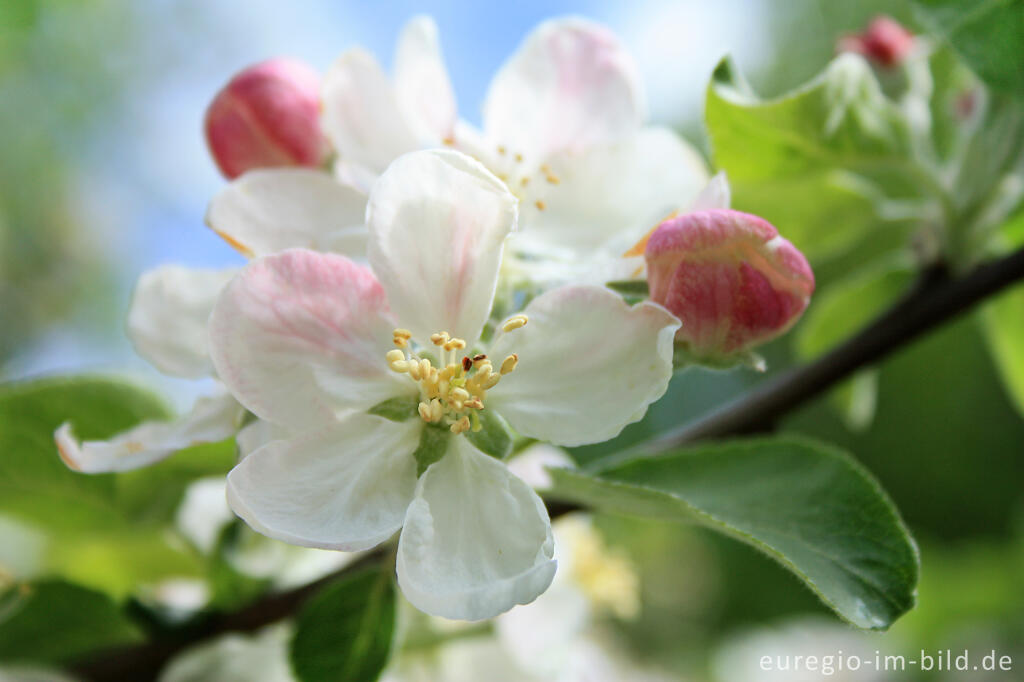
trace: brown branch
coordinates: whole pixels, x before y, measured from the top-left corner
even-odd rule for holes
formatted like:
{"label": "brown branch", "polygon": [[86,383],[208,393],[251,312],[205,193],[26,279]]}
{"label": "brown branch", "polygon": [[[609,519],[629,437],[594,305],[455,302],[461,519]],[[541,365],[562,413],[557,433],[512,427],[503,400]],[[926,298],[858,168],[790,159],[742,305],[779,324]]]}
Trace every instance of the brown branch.
{"label": "brown branch", "polygon": [[[1007,256],[978,267],[962,278],[950,279],[943,271],[931,270],[914,290],[856,335],[813,363],[793,369],[760,387],[743,398],[691,424],[642,445],[644,451],[663,450],[699,440],[745,434],[768,428],[784,415],[801,406],[858,370],[877,362],[932,329],[956,317],[979,302],[1024,277],[1024,248]],[[96,653],[70,667],[74,675],[97,682],[118,682],[128,679],[140,681],[154,680],[167,662],[188,647],[227,632],[250,632],[295,614],[310,597],[343,574],[382,562],[387,553],[376,549],[332,575],[293,590],[268,595],[237,611],[211,615],[199,623],[169,632],[144,643]],[[552,502],[548,507],[552,519],[577,508]]]}

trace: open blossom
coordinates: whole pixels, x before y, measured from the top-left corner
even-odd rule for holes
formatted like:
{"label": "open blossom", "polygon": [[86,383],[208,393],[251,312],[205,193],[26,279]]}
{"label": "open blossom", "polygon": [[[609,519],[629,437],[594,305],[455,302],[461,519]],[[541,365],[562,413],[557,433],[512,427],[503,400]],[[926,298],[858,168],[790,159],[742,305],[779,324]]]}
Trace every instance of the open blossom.
{"label": "open blossom", "polygon": [[[365,194],[334,181],[328,174],[303,168],[250,171],[233,183],[233,191],[220,194],[210,205],[208,219],[222,228],[228,241],[246,240],[242,250],[247,256],[257,257],[296,247],[366,256]],[[166,265],[142,273],[135,288],[125,329],[137,353],[166,375],[190,379],[218,379],[209,355],[207,320],[222,289],[239,270],[235,268],[213,269]],[[218,441],[264,428],[257,422],[238,432],[245,409],[220,386],[209,395],[201,396],[187,413],[171,421],[146,421],[108,440],[79,442],[70,424],[61,425],[55,435],[58,452],[68,467],[88,474],[128,470],[150,465],[192,445]],[[301,197],[310,198],[309,205],[295,211]]]}
{"label": "open blossom", "polygon": [[319,76],[304,63],[290,59],[271,59],[246,68],[232,78],[213,100],[207,110],[204,122],[204,132],[213,159],[226,177],[234,178],[249,170],[268,167],[291,166],[318,167],[325,160],[329,147],[320,130],[319,119]]}
{"label": "open blossom", "polygon": [[742,360],[751,349],[782,334],[793,325],[805,309],[814,290],[814,276],[805,257],[770,224],[757,216],[726,209],[714,209],[688,213],[665,221],[650,236],[645,249],[651,300],[662,304],[683,322],[675,337],[698,362],[729,364]]}
{"label": "open blossom", "polygon": [[[398,155],[419,149],[451,147],[472,155],[500,178],[520,201],[520,232],[509,248],[525,258],[509,263],[544,281],[564,281],[598,269],[614,268],[623,251],[668,212],[688,204],[707,180],[707,169],[700,155],[669,128],[646,126],[644,96],[632,58],[609,29],[580,18],[564,18],[544,22],[533,31],[493,78],[483,106],[483,127],[479,130],[460,120],[433,20],[417,16],[404,27],[396,48],[393,76],[389,76],[371,54],[360,48],[348,49],[331,67],[323,80],[321,128],[336,152],[333,172],[338,182],[365,189]],[[324,171],[300,179],[319,186],[309,197],[296,190],[278,193],[279,213],[331,214],[317,206],[329,193],[324,189],[332,177]],[[208,221],[215,230],[244,251],[251,243],[211,210]],[[233,183],[222,193],[234,197],[252,195]],[[265,171],[264,188],[287,169]],[[250,214],[264,222],[262,212]]]}
{"label": "open blossom", "polygon": [[544,293],[499,327],[492,341],[481,338],[491,310],[504,241],[516,225],[517,201],[504,184],[474,160],[451,150],[412,152],[393,163],[374,186],[367,209],[370,269],[341,256],[298,249],[254,261],[225,289],[210,319],[211,354],[220,377],[247,409],[288,434],[250,453],[228,476],[228,503],[257,531],[294,544],[350,551],[372,548],[401,529],[397,558],[398,581],[409,601],[424,611],[451,618],[483,619],[535,598],[550,584],[555,569],[550,523],[541,498],[497,459],[479,450],[475,434],[498,414],[522,435],[566,445],[597,442],[614,436],[663,393],[671,375],[671,348],[677,320],[652,302],[629,308],[620,297],[598,286],[565,287]]}

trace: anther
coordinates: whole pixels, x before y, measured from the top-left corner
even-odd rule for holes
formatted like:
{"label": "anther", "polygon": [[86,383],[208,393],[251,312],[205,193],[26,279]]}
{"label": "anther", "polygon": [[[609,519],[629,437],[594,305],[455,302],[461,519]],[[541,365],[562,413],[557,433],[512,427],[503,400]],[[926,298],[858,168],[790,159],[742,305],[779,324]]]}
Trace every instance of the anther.
{"label": "anther", "polygon": [[552,174],[547,174],[545,179],[549,183],[554,185],[558,185],[560,183],[560,179],[556,176]]}
{"label": "anther", "polygon": [[424,421],[429,422],[433,421],[431,407],[430,403],[424,402],[420,402],[418,406],[418,411],[421,417]]}
{"label": "anther", "polygon": [[442,346],[447,343],[450,338],[448,332],[440,332],[431,335],[430,339],[433,344],[437,346]]}
{"label": "anther", "polygon": [[514,158],[516,162],[520,162],[521,163],[524,159],[523,155],[520,153],[516,153]]}
{"label": "anther", "polygon": [[471,362],[474,367],[478,368],[489,359],[487,357],[485,354],[477,354],[472,358]]}
{"label": "anther", "polygon": [[462,365],[463,371],[468,372],[472,368],[473,364],[473,360],[466,356],[462,357]]}
{"label": "anther", "polygon": [[465,389],[458,387],[451,390],[451,397],[455,400],[463,402],[470,398],[470,394]]}
{"label": "anther", "polygon": [[528,321],[528,317],[523,314],[518,314],[511,317],[503,324],[502,329],[503,331],[508,332],[518,329],[526,325]]}
{"label": "anther", "polygon": [[452,424],[450,428],[451,432],[457,434],[463,433],[467,431],[471,428],[471,423],[468,416],[463,416]]}
{"label": "anther", "polygon": [[448,351],[465,349],[467,343],[462,339],[456,338],[452,338],[444,344],[444,350]]}
{"label": "anther", "polygon": [[522,187],[526,187],[529,183],[530,179],[528,176],[521,177],[520,184]]}
{"label": "anther", "polygon": [[505,375],[511,373],[516,367],[518,362],[518,358],[517,354],[511,354],[505,358],[500,367],[500,374]]}
{"label": "anther", "polygon": [[474,397],[464,402],[464,407],[466,408],[478,410],[483,409],[484,406],[482,402],[479,398]]}
{"label": "anther", "polygon": [[497,150],[498,154],[503,155],[504,155],[508,152],[507,151],[505,147],[501,145],[500,144],[497,148]]}
{"label": "anther", "polygon": [[535,203],[537,209],[542,211],[546,209],[546,205],[544,201],[540,200],[535,201]]}

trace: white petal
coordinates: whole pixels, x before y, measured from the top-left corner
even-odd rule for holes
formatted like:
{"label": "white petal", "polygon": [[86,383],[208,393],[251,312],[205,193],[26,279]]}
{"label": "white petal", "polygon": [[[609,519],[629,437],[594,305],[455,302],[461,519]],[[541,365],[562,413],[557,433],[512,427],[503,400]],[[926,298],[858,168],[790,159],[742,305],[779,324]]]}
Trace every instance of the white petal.
{"label": "white petal", "polygon": [[365,258],[365,230],[364,221],[366,197],[363,192],[341,183],[326,172],[303,168],[280,168],[249,171],[220,191],[210,203],[206,217],[209,226],[242,253],[250,257],[269,255],[291,248],[302,247],[319,251],[343,253],[355,258]]}
{"label": "white petal", "polygon": [[544,443],[534,443],[512,457],[507,464],[510,471],[519,478],[535,489],[546,489],[551,487],[552,483],[550,474],[545,470],[549,467],[556,468],[572,468],[575,464],[568,454],[563,449]]}
{"label": "white petal", "polygon": [[591,145],[606,143],[634,131],[644,118],[643,98],[635,65],[616,37],[604,27],[582,19],[572,18],[545,21],[527,37],[517,52],[505,63],[492,82],[483,107],[484,128],[489,138],[514,153],[519,153],[534,161],[560,150],[581,150]]}
{"label": "white petal", "polygon": [[476,161],[460,153],[448,150],[431,150],[406,154],[390,166],[372,190],[368,206],[369,262],[386,290],[396,320],[422,342],[435,332],[446,331],[471,343],[477,339],[489,314],[494,295],[505,237],[515,228],[517,216],[516,199],[501,182]]}
{"label": "white petal", "polygon": [[75,437],[70,423],[66,422],[56,430],[55,439],[60,456],[69,468],[86,473],[99,473],[132,470],[152,464],[188,447],[204,443],[218,442],[234,434],[245,411],[229,393],[222,392],[216,395],[199,398],[189,413],[173,421],[146,421],[106,441],[91,441],[79,442]]}
{"label": "white petal", "polygon": [[286,439],[289,434],[288,430],[269,422],[259,419],[255,419],[239,430],[235,437],[239,459],[243,459],[256,450],[273,441]]}
{"label": "white petal", "polygon": [[383,290],[370,271],[342,256],[296,249],[252,261],[225,289],[210,318],[211,355],[219,376],[242,403],[259,417],[282,426],[298,428],[314,427],[332,423],[339,414],[351,410],[364,410],[388,398],[416,389],[407,377],[397,375],[388,368],[384,356],[392,346],[393,325]]}
{"label": "white petal", "polygon": [[395,59],[395,87],[399,105],[411,127],[424,144],[436,145],[452,137],[457,115],[456,103],[452,88],[439,46],[437,25],[428,16],[416,16],[406,24],[398,41]]}
{"label": "white petal", "polygon": [[547,292],[533,300],[524,311],[530,320],[525,327],[498,335],[489,354],[497,361],[515,352],[519,358],[517,368],[488,393],[486,404],[501,413],[520,434],[567,447],[604,441],[617,435],[625,425],[641,419],[648,405],[664,394],[672,374],[673,337],[680,321],[659,305],[645,302],[630,308],[619,295],[598,286],[568,286]]}
{"label": "white petal", "polygon": [[[708,173],[704,160],[694,148],[668,128],[648,127],[627,138],[614,143],[593,147],[581,153],[567,152],[550,157],[547,162],[556,185],[538,178],[527,186],[531,200],[524,201],[522,209],[522,230],[515,240],[534,250],[544,252],[563,250],[576,258],[593,256],[599,248],[607,246],[614,257],[619,257],[646,232],[654,227],[673,211],[686,207],[707,183]],[[538,209],[534,196],[543,202],[543,210]]]}
{"label": "white petal", "polygon": [[294,682],[295,678],[291,670],[288,652],[292,631],[291,626],[278,624],[267,627],[255,634],[228,634],[189,648],[172,660],[160,674],[159,682],[195,682],[203,680],[215,680],[219,682]]}
{"label": "white petal", "polygon": [[328,429],[286,441],[275,441],[252,453],[236,466],[228,476],[227,496],[231,508],[256,531],[273,538],[301,546],[350,551],[368,549],[387,539],[399,529],[416,485],[416,463],[412,455],[418,444],[423,422],[415,419],[400,423],[365,414],[354,414]]}
{"label": "white petal", "polygon": [[725,171],[720,171],[710,179],[706,185],[686,209],[686,212],[693,212],[716,209],[729,209],[731,202],[731,189]]}
{"label": "white petal", "polygon": [[364,50],[357,48],[346,52],[331,66],[323,82],[323,111],[320,124],[343,161],[362,166],[374,173],[381,173],[391,161],[406,152],[419,148],[420,144],[400,109],[393,85],[374,57]]}
{"label": "white petal", "polygon": [[463,438],[456,437],[446,455],[428,468],[417,484],[415,498],[409,506],[397,553],[397,575],[404,594],[414,606],[427,613],[453,619],[478,620],[492,617],[517,605],[531,602],[548,587],[555,573],[551,527],[545,505],[531,488],[510,473],[503,463],[476,450]]}
{"label": "white petal", "polygon": [[192,268],[175,265],[165,265],[143,273],[136,284],[126,323],[127,333],[137,353],[164,373],[187,378],[202,378],[210,375],[213,369],[209,355],[207,323],[211,311],[222,289],[239,270],[233,268],[217,270]]}
{"label": "white petal", "polygon": [[225,493],[225,478],[220,476],[198,479],[192,482],[186,489],[175,515],[175,524],[182,535],[204,554],[208,554],[213,551],[223,528],[235,518],[227,504]]}

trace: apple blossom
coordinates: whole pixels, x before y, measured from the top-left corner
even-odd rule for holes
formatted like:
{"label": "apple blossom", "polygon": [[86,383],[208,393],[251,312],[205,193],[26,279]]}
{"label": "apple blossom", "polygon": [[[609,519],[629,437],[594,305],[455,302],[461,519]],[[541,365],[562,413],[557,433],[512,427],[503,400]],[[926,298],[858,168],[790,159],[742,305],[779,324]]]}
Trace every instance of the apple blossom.
{"label": "apple blossom", "polygon": [[265,61],[243,69],[216,95],[207,110],[204,122],[204,133],[212,156],[221,172],[230,180],[253,168],[289,166],[319,167],[327,157],[328,145],[319,127],[319,77],[309,66],[296,60],[280,58]]}
{"label": "apple blossom", "polygon": [[[343,182],[364,189],[399,155],[413,150],[449,146],[474,156],[506,183],[510,191],[520,198],[521,232],[509,247],[517,259],[506,261],[506,267],[543,281],[562,281],[614,265],[623,251],[669,211],[685,205],[708,179],[705,163],[697,152],[668,128],[644,126],[645,112],[642,90],[633,60],[610,30],[579,17],[546,21],[532,32],[492,80],[484,105],[483,128],[479,130],[458,119],[455,99],[439,46],[436,25],[427,17],[415,17],[403,29],[396,48],[394,77],[390,79],[373,56],[361,48],[348,49],[330,68],[323,81],[321,127],[337,153],[333,174]],[[304,210],[303,206],[320,204],[320,196],[304,197],[305,205],[295,193],[280,198],[281,215]],[[248,244],[223,226],[217,214],[210,212],[210,226],[234,243]]]}
{"label": "apple blossom", "polygon": [[219,376],[242,404],[260,418],[289,432],[248,455],[228,476],[228,500],[235,512],[258,532],[298,545],[353,551],[374,547],[402,529],[397,552],[397,578],[407,598],[422,611],[451,618],[481,620],[536,598],[550,582],[555,571],[550,521],[542,500],[498,459],[480,450],[483,424],[501,417],[523,435],[569,446],[612,438],[664,392],[671,374],[672,337],[679,323],[663,308],[650,302],[631,307],[608,289],[576,285],[545,292],[503,323],[489,342],[482,338],[495,293],[504,241],[516,226],[517,201],[502,182],[473,159],[452,150],[433,150],[404,154],[383,173],[371,192],[367,213],[369,269],[343,256],[295,249],[253,261],[223,291],[210,318],[211,355]]}
{"label": "apple blossom", "polygon": [[651,300],[662,304],[683,322],[676,334],[677,342],[697,361],[710,364],[730,364],[744,359],[752,348],[782,334],[793,325],[805,309],[814,290],[814,276],[806,259],[792,244],[779,235],[775,227],[757,216],[726,209],[715,209],[689,213],[664,221],[650,236],[644,252]]}

